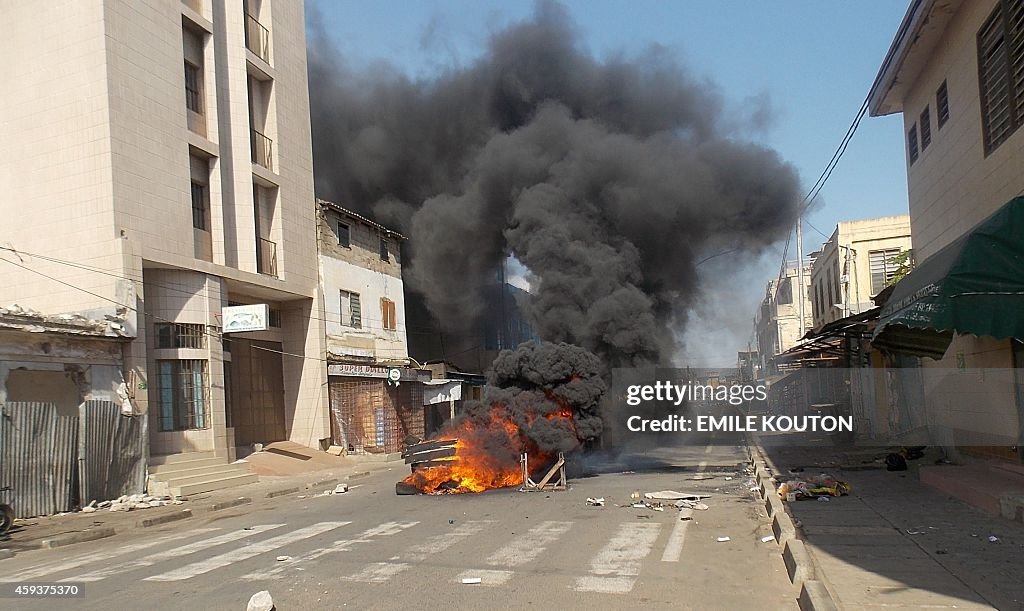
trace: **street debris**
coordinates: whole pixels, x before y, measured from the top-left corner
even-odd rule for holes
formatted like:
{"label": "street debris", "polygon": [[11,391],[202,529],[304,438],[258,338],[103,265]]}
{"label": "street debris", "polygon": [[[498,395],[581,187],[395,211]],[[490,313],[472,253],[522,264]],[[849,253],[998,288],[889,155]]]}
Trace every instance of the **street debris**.
{"label": "street debris", "polygon": [[709,495],[690,494],[669,490],[645,493],[644,498],[652,500],[699,500],[709,498]]}
{"label": "street debris", "polygon": [[991,543],[996,543],[1000,541],[1000,539],[996,536],[992,535],[988,537],[988,541]]}
{"label": "street debris", "polygon": [[830,498],[826,496],[819,496],[818,498],[817,496],[817,501],[822,502],[829,502],[830,500]]}
{"label": "street debris", "polygon": [[689,479],[692,481],[700,481],[714,479],[715,475],[705,474],[698,474],[693,477]]}
{"label": "street debris", "polygon": [[124,495],[113,501],[106,501],[96,504],[95,500],[81,510],[84,511],[88,508],[109,508],[110,512],[124,511],[128,511],[140,509],[147,509],[153,507],[160,507],[172,504],[181,504],[181,501],[176,500],[172,501],[170,496],[157,496],[138,494],[132,495]]}
{"label": "street debris", "polygon": [[482,584],[482,578],[478,577],[468,577],[462,579],[460,583],[470,585],[475,584]]}
{"label": "street debris", "polygon": [[348,492],[349,488],[348,483],[338,483],[334,490],[334,494],[340,494]]}
{"label": "street debris", "polygon": [[598,507],[604,506],[606,500],[602,497],[595,498],[593,497],[588,497],[586,500],[586,504],[589,506],[600,506]]}
{"label": "street debris", "polygon": [[284,555],[276,556],[276,560],[280,562],[291,560],[291,556]]}
{"label": "street debris", "polygon": [[264,590],[256,593],[250,599],[247,605],[246,611],[274,611],[275,608],[274,603],[269,591]]}
{"label": "street debris", "polygon": [[728,536],[722,536],[717,538],[717,542],[728,542],[732,539]]}
{"label": "street debris", "polygon": [[777,490],[778,496],[790,502],[806,498],[816,498],[832,496],[840,496],[849,494],[851,488],[849,484],[839,480],[826,473],[822,473],[817,476],[790,480],[780,484]]}
{"label": "street debris", "polygon": [[761,538],[761,542],[764,543],[773,542],[775,539],[774,535],[768,535]]}

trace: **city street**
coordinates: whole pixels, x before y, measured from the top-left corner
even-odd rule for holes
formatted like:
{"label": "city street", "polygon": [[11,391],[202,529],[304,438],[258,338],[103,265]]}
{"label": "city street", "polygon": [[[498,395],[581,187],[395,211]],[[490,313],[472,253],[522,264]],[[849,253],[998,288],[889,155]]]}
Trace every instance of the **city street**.
{"label": "city street", "polygon": [[[793,608],[797,592],[790,583],[775,542],[761,542],[771,531],[762,507],[737,466],[746,462],[746,448],[712,446],[651,452],[639,472],[618,472],[570,479],[570,490],[523,493],[511,488],[476,495],[430,496],[395,496],[394,483],[408,472],[400,462],[358,481],[346,495],[282,497],[223,514],[66,548],[22,553],[0,565],[0,580],[33,583],[84,582],[84,597],[68,601],[77,609],[112,609],[126,603],[161,609],[243,609],[252,593],[268,589],[279,609],[371,608],[376,609],[441,608],[632,608],[638,604],[662,608]],[[631,493],[664,490],[709,494],[707,510],[629,508]],[[54,609],[55,600],[19,600],[13,609]],[[587,497],[604,497],[604,507],[587,506]],[[693,480],[701,470],[713,477]],[[463,584],[464,579],[479,578],[480,584]]]}

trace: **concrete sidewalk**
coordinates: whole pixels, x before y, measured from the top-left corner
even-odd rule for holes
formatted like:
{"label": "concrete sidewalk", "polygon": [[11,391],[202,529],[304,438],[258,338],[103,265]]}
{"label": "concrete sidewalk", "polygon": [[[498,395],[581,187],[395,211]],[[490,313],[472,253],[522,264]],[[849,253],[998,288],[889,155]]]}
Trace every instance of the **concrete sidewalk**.
{"label": "concrete sidewalk", "polygon": [[[838,608],[904,607],[1024,609],[1024,566],[1024,528],[1022,524],[986,514],[919,481],[916,464],[932,465],[934,457],[911,461],[909,471],[891,472],[864,462],[863,457],[872,453],[858,447],[854,458],[831,446],[795,447],[791,444],[759,446],[776,478],[781,481],[827,472],[852,486],[851,494],[824,502],[807,500],[784,504],[797,525],[797,537],[804,542],[819,580],[823,580]],[[804,469],[792,474],[790,469]]]}
{"label": "concrete sidewalk", "polygon": [[119,535],[134,533],[172,522],[207,517],[216,512],[247,511],[274,501],[277,497],[321,494],[342,482],[352,483],[373,472],[390,469],[396,470],[396,480],[408,474],[408,467],[402,462],[361,461],[357,458],[349,458],[344,468],[316,469],[284,476],[261,476],[259,482],[212,492],[193,495],[185,498],[181,504],[137,510],[113,512],[103,508],[89,514],[81,511],[18,520],[5,538],[0,538],[0,560],[22,551],[61,547]]}

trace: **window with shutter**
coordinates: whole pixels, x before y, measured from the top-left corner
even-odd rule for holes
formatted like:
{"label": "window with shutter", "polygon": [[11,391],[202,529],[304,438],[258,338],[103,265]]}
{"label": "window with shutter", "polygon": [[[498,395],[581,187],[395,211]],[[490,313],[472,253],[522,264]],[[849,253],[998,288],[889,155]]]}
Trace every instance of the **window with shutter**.
{"label": "window with shutter", "polygon": [[892,259],[899,255],[901,250],[897,248],[883,250],[869,251],[869,263],[871,278],[871,286],[872,294],[876,295],[884,289],[887,284],[892,278],[899,266]]}
{"label": "window with shutter", "polygon": [[1011,136],[1024,120],[1024,0],[999,0],[994,10],[977,34],[979,85],[985,155],[990,154]]}

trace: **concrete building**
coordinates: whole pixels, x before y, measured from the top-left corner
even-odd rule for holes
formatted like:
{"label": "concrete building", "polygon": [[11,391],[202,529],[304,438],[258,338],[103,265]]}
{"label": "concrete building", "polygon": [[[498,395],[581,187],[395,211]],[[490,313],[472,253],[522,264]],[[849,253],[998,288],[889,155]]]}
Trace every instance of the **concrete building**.
{"label": "concrete building", "polygon": [[[869,108],[872,116],[902,113],[906,146],[909,210],[916,269],[896,286],[884,308],[872,342],[893,352],[923,355],[924,390],[931,423],[943,438],[933,442],[1012,462],[1021,461],[1022,423],[1019,369],[1024,362],[1024,318],[1021,313],[1019,254],[1020,238],[988,243],[983,253],[971,245],[987,237],[975,231],[982,221],[1019,218],[1024,182],[1024,85],[1022,80],[1024,31],[1019,25],[1024,5],[1020,0],[922,0],[911,4],[869,93]],[[988,271],[967,274],[973,281],[1001,273],[1008,279],[994,288],[976,286],[962,295],[948,295],[942,287],[950,283],[946,271],[971,258],[987,263]],[[937,323],[937,313],[952,311],[956,296],[961,304],[971,303],[964,316],[951,323]],[[984,371],[1009,373],[1004,383],[985,378]],[[907,312],[915,315],[915,322],[908,324]],[[1019,227],[1006,234],[1022,235]],[[980,427],[983,422],[998,424],[994,427]],[[989,323],[999,320],[1000,329]]]}
{"label": "concrete building", "polygon": [[[757,343],[758,370],[761,377],[777,374],[776,357],[796,345],[802,337],[801,328],[805,331],[812,329],[812,306],[809,296],[812,269],[815,255],[811,254],[805,263],[803,271],[804,291],[798,291],[798,269],[796,261],[787,261],[783,277],[769,281],[766,288],[766,292],[754,320]],[[800,309],[798,299],[802,296],[804,300],[804,323],[802,328],[800,322]]]}
{"label": "concrete building", "polygon": [[873,298],[891,282],[898,268],[898,261],[893,260],[911,248],[909,215],[900,215],[880,218],[840,222],[829,239],[822,247],[812,266],[810,299],[812,303],[813,325],[816,330],[830,322],[874,308]]}
{"label": "concrete building", "polygon": [[413,367],[408,351],[407,328],[402,270],[402,235],[334,203],[317,200],[320,272],[324,301],[332,443],[349,453],[391,453],[399,451],[407,435],[423,439],[425,431],[422,381],[430,380],[430,373]]}
{"label": "concrete building", "polygon": [[[153,462],[203,461],[205,467],[233,460],[236,446],[288,439],[310,446],[329,437],[322,324],[320,320],[313,187],[303,2],[267,0],[58,0],[45,3],[5,3],[5,25],[0,50],[11,62],[0,104],[5,136],[0,141],[0,175],[6,190],[0,208],[9,220],[4,238],[23,255],[24,267],[4,269],[4,298],[47,313],[80,313],[91,318],[116,317],[133,338],[124,357],[125,377],[135,379],[139,406],[149,414],[152,455],[200,454],[157,459]],[[270,313],[266,331],[221,336],[223,307],[231,304],[268,304]]]}

